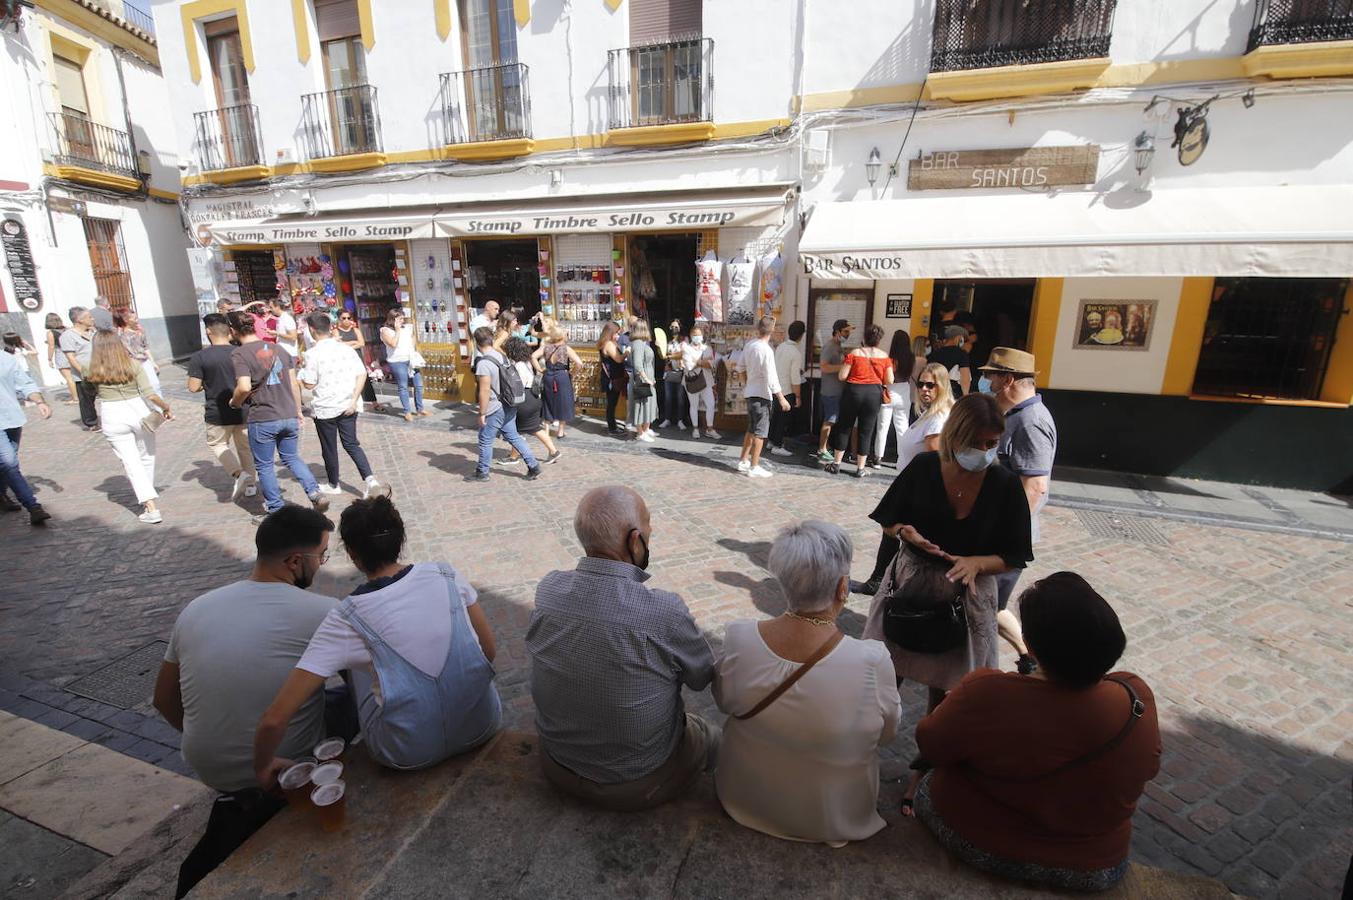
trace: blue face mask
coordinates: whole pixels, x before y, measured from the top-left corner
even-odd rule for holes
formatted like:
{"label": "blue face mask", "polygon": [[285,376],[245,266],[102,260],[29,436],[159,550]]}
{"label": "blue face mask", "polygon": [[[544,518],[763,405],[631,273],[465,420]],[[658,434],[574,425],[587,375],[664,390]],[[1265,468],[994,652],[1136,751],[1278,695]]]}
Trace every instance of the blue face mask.
{"label": "blue face mask", "polygon": [[979,378],[978,386],[978,390],[980,393],[993,394],[992,383],[990,379],[987,376],[983,375]]}
{"label": "blue face mask", "polygon": [[985,451],[975,448],[968,448],[958,451],[955,455],[956,460],[963,469],[974,473],[983,471],[994,463],[997,457],[997,449],[995,447]]}

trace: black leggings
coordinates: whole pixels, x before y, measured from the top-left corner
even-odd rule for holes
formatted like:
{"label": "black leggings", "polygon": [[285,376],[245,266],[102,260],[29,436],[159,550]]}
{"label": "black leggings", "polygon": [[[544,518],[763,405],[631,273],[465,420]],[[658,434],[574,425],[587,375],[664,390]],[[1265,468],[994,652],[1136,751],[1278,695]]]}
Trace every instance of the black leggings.
{"label": "black leggings", "polygon": [[608,428],[611,430],[616,430],[618,426],[616,420],[616,411],[619,399],[622,394],[624,389],[623,385],[618,386],[608,380],[605,384],[605,390],[607,402],[606,413]]}
{"label": "black leggings", "polygon": [[889,566],[900,549],[901,543],[900,538],[892,537],[885,533],[881,535],[881,540],[876,555],[876,562],[869,580],[881,582]]}
{"label": "black leggings", "polygon": [[848,382],[844,386],[837,422],[832,426],[831,441],[833,449],[842,452],[848,448],[852,427],[859,427],[858,452],[861,458],[874,456],[874,446],[877,435],[877,424],[882,402],[882,386],[878,384],[857,384]]}

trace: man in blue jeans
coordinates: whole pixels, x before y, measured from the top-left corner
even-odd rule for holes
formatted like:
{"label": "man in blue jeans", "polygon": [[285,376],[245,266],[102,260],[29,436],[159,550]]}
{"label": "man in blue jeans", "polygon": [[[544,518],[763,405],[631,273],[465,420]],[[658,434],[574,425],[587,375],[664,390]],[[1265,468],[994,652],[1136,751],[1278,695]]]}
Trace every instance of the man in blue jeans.
{"label": "man in blue jeans", "polygon": [[15,354],[0,353],[0,509],[13,512],[23,508],[28,509],[31,525],[40,525],[52,517],[37,500],[19,467],[18,449],[22,428],[27,420],[18,400],[21,395],[36,403],[37,412],[46,420],[52,414],[39,387],[31,376],[22,358]]}
{"label": "man in blue jeans", "polygon": [[541,476],[541,466],[516,429],[516,408],[512,404],[515,398],[505,397],[505,380],[502,376],[504,367],[511,365],[500,352],[493,348],[493,329],[482,327],[472,333],[478,350],[474,365],[478,388],[479,458],[475,473],[466,477],[467,481],[488,482],[494,442],[500,433],[524,459],[528,467],[524,480],[535,480]]}
{"label": "man in blue jeans", "polygon": [[294,372],[294,359],[284,348],[258,339],[254,332],[253,315],[243,312],[233,312],[228,316],[232,332],[240,344],[232,353],[231,357],[237,381],[229,406],[244,410],[249,442],[264,500],[265,513],[273,513],[285,505],[275,471],[275,455],[280,454],[282,460],[301,484],[316,511],[325,512],[329,506],[308,466],[299,457],[300,388]]}

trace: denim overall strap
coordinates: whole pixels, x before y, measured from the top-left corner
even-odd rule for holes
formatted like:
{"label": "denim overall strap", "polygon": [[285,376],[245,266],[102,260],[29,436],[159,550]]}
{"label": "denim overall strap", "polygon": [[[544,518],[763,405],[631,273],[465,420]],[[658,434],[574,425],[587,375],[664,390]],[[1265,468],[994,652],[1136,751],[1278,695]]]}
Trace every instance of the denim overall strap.
{"label": "denim overall strap", "polygon": [[457,584],[455,571],[447,564],[437,563],[437,569],[445,581],[452,625],[451,644],[442,671],[437,679],[445,714],[443,718],[447,755],[453,755],[468,751],[489,739],[501,726],[501,702],[494,683],[495,671],[479,644]]}

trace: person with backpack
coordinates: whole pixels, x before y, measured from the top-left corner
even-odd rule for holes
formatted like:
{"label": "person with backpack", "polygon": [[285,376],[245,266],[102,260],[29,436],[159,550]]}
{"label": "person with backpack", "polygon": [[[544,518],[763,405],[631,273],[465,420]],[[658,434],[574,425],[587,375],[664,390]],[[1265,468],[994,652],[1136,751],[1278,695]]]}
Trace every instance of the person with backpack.
{"label": "person with backpack", "polygon": [[467,481],[488,482],[494,441],[500,434],[525,460],[528,468],[524,478],[532,481],[540,477],[542,467],[516,429],[517,406],[525,401],[526,389],[519,373],[494,346],[494,331],[488,327],[482,327],[473,332],[478,354],[474,363],[477,385],[479,434],[478,439],[479,458],[475,472],[465,477]]}

